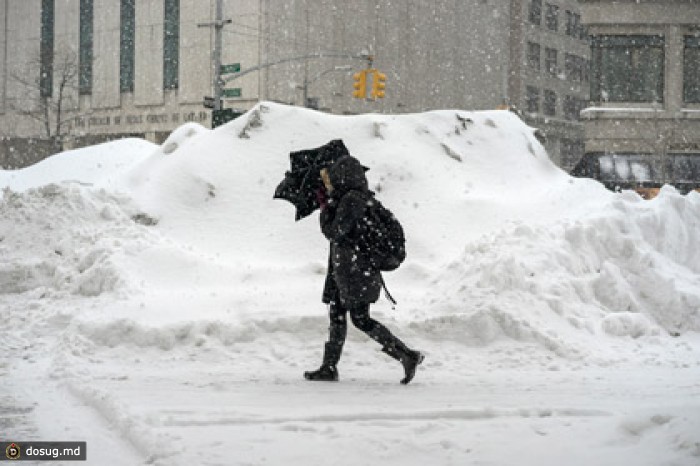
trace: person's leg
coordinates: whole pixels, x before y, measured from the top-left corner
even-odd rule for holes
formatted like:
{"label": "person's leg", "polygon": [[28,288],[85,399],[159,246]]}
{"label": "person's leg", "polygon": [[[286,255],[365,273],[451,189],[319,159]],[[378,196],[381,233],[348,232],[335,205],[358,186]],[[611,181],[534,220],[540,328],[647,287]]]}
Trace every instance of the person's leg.
{"label": "person's leg", "polygon": [[304,375],[307,380],[320,381],[338,381],[338,376],[337,365],[340,358],[347,333],[347,311],[340,305],[335,302],[331,302],[329,308],[329,318],[330,322],[329,329],[329,338],[324,347],[324,353],[322,365],[317,371],[307,371]]}
{"label": "person's leg", "polygon": [[332,301],[329,306],[329,318],[330,322],[329,329],[329,342],[334,344],[342,350],[347,334],[347,310],[342,305],[338,304],[334,301]]}
{"label": "person's leg", "polygon": [[355,326],[367,334],[368,336],[382,345],[382,351],[402,363],[405,371],[405,377],[401,381],[402,384],[407,384],[413,379],[418,365],[423,361],[424,357],[422,353],[410,349],[399,339],[395,336],[383,325],[369,316],[369,304],[360,304],[352,306],[349,310],[352,321]]}

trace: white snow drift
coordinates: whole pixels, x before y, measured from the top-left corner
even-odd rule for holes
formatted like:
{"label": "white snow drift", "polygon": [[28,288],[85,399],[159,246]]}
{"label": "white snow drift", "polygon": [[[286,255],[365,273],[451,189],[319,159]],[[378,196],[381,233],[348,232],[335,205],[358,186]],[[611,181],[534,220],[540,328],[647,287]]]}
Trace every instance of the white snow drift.
{"label": "white snow drift", "polygon": [[[0,172],[0,186],[5,188],[0,207],[0,306],[9,363],[5,366],[13,399],[38,404],[34,421],[41,436],[57,433],[46,423],[69,407],[46,407],[67,387],[79,404],[97,411],[127,444],[111,448],[159,464],[190,464],[198,459],[196,445],[206,445],[212,464],[311,464],[332,456],[337,464],[479,464],[624,464],[694,464],[700,456],[698,391],[700,387],[700,194],[681,195],[668,186],[651,202],[630,192],[612,193],[593,181],[572,178],[552,164],[533,132],[512,113],[445,110],[413,115],[336,116],[264,102],[238,120],[212,131],[191,123],[178,128],[161,147],[130,140],[59,155],[19,172]],[[299,378],[303,367],[316,365],[328,323],[320,299],[328,248],[318,229],[317,214],[295,223],[292,205],[271,197],[288,166],[289,151],[318,146],[338,137],[369,168],[370,187],[405,225],[409,258],[400,270],[385,277],[400,306],[394,311],[384,300],[373,311],[406,340],[429,355],[409,391],[395,392],[399,370],[357,332],[352,332],[340,368],[342,383],[333,386],[306,384]],[[105,437],[86,413],[88,428],[77,431],[99,444]],[[26,388],[29,382],[43,382],[55,379],[54,396]],[[102,449],[95,458],[117,464],[121,455]],[[529,441],[550,455],[523,454]],[[490,448],[476,434],[481,428],[490,445],[509,444],[513,449]],[[359,436],[363,444],[354,448],[344,435]],[[636,383],[648,384],[648,389],[630,397]],[[598,400],[576,387],[590,385]],[[646,378],[635,370],[660,370]],[[520,394],[507,392],[514,383]],[[600,381],[610,378],[610,391]]]}

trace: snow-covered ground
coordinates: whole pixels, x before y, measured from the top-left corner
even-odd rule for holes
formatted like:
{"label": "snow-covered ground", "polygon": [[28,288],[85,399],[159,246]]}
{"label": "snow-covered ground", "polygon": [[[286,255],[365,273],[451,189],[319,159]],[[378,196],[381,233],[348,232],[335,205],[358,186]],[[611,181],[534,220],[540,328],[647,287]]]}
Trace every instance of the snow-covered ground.
{"label": "snow-covered ground", "polygon": [[[593,181],[572,178],[554,166],[530,129],[510,112],[439,111],[412,115],[335,116],[265,102],[236,121],[212,131],[195,124],[180,126],[161,147],[131,139],[60,154],[27,169],[0,174],[0,317],[0,428],[5,441],[87,440],[88,464],[101,465],[370,465],[700,465],[700,194],[681,195],[667,186],[655,200],[644,201],[632,192],[612,193]],[[405,225],[409,256],[402,268],[384,277],[399,304],[395,310],[383,299],[372,308],[373,315],[428,356],[411,385],[401,386],[402,368],[353,327],[339,367],[340,383],[313,383],[303,380],[302,371],[318,367],[327,330],[326,308],[320,302],[328,247],[318,228],[317,214],[296,223],[292,205],[271,197],[289,165],[288,152],[317,146],[339,137],[367,167],[371,188]]]}

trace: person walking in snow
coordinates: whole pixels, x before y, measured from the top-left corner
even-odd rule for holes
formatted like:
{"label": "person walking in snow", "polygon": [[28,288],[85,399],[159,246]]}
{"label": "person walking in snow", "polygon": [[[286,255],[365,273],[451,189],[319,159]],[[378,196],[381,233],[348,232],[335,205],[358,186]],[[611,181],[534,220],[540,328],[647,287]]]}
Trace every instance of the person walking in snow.
{"label": "person walking in snow", "polygon": [[417,367],[424,359],[424,354],[409,348],[383,325],[370,317],[370,305],[378,300],[383,283],[380,271],[373,266],[367,254],[362,251],[361,245],[363,225],[372,224],[367,219],[368,206],[372,202],[374,193],[369,190],[364,168],[356,158],[346,154],[328,168],[320,171],[324,186],[317,194],[321,205],[320,224],[323,234],[330,242],[330,254],[322,301],[329,305],[329,338],[325,345],[322,365],[317,370],[305,372],[305,379],[315,381],[337,381],[339,376],[337,367],[346,338],[348,313],[353,324],[382,346],[382,351],[400,362],[406,374],[400,383],[407,384],[414,378]]}

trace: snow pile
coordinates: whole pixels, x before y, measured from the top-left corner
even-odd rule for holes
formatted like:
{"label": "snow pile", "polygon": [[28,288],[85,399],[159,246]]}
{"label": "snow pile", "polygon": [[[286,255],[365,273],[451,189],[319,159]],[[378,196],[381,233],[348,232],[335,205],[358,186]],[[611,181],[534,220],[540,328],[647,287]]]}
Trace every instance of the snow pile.
{"label": "snow pile", "polygon": [[[661,338],[700,330],[700,252],[700,204],[697,193],[685,197],[668,188],[654,201],[644,202],[633,193],[614,195],[592,181],[573,179],[553,165],[531,129],[510,112],[439,111],[410,115],[335,116],[265,102],[239,119],[212,132],[193,122],[176,129],[162,146],[125,168],[117,165],[100,177],[85,175],[96,189],[57,185],[3,196],[4,225],[22,233],[4,246],[15,254],[3,262],[0,289],[7,294],[39,289],[62,290],[93,297],[124,286],[169,295],[174,291],[192,306],[164,313],[161,303],[144,313],[119,312],[113,319],[75,327],[96,343],[105,335],[105,347],[121,342],[170,348],[179,343],[191,344],[213,333],[225,344],[247,338],[233,328],[287,321],[281,332],[298,333],[298,319],[323,317],[313,310],[322,286],[328,245],[318,231],[316,215],[295,224],[291,205],[271,197],[288,166],[288,153],[342,138],[351,152],[369,166],[370,185],[403,222],[408,238],[408,261],[397,273],[387,274],[387,281],[402,304],[399,318],[408,321],[418,334],[437,341],[448,337],[473,346],[487,346],[507,339],[532,342],[559,356],[579,360],[594,357],[606,337]],[[211,289],[216,298],[205,318],[189,309],[201,308],[195,290]],[[74,170],[67,153],[42,163]],[[22,178],[27,185],[40,183],[39,166]],[[125,150],[133,150],[134,141],[125,141]],[[227,296],[246,307],[232,305]],[[117,186],[124,194],[111,194]],[[66,176],[57,169],[55,178]]]}
{"label": "snow pile", "polygon": [[[162,147],[129,173],[125,182],[142,208],[160,221],[158,228],[196,251],[250,269],[252,276],[277,276],[269,267],[296,267],[302,289],[319,289],[327,248],[318,230],[315,216],[294,224],[291,205],[270,198],[288,165],[288,152],[320,145],[334,138],[342,138],[352,153],[369,166],[370,185],[403,222],[407,232],[409,257],[403,269],[386,277],[403,304],[402,311],[418,333],[439,340],[452,333],[457,341],[482,346],[507,338],[535,342],[559,356],[576,359],[591,357],[592,342],[605,335],[619,337],[665,336],[699,330],[700,290],[698,286],[698,224],[700,213],[696,194],[684,198],[670,189],[648,204],[632,193],[616,195],[587,180],[573,180],[554,166],[529,128],[510,112],[443,111],[401,116],[366,115],[343,118],[276,104],[262,104],[242,118],[212,132],[192,123],[178,129]],[[273,278],[263,287],[267,294],[299,294]]]}
{"label": "snow pile", "polygon": [[[617,196],[597,214],[545,227],[537,227],[521,224],[468,245],[462,256],[448,266],[447,271],[434,280],[431,312],[441,317],[432,319],[454,328],[455,320],[465,322],[460,327],[464,341],[487,344],[505,335],[518,340],[536,340],[560,355],[571,354],[565,342],[578,344],[580,350],[595,347],[602,334],[638,338],[642,336],[676,335],[689,331],[700,332],[700,294],[698,245],[700,241],[700,195],[693,193],[685,198],[668,187],[653,201],[648,202],[631,193]],[[445,314],[453,315],[456,319],[445,321]]]}
{"label": "snow pile", "polygon": [[34,296],[50,296],[57,298],[68,295],[95,296],[115,290],[128,279],[128,274],[119,263],[118,257],[128,252],[135,253],[145,241],[145,228],[136,224],[136,211],[130,210],[128,198],[99,190],[88,190],[78,186],[50,184],[21,193],[5,188],[0,204],[0,252],[0,294],[17,294],[30,292]]}
{"label": "snow pile", "polygon": [[[293,206],[271,198],[275,188],[289,167],[288,152],[321,145],[335,138],[341,138],[352,153],[372,168],[368,173],[370,185],[410,229],[408,240],[413,262],[428,262],[435,266],[457,254],[466,240],[480,236],[484,229],[498,225],[517,208],[494,213],[495,204],[502,205],[501,198],[520,199],[524,190],[535,200],[544,196],[551,187],[569,181],[568,177],[553,165],[529,128],[510,112],[471,112],[445,111],[403,116],[364,115],[351,117],[327,115],[307,110],[266,103],[235,121],[212,132],[192,124],[181,128],[151,157],[133,169],[128,179],[130,190],[144,210],[161,220],[161,225],[169,234],[188,244],[253,263],[265,262],[299,264],[321,256],[326,246],[319,234],[315,216],[296,224],[292,220]],[[475,210],[482,214],[484,225],[470,224]]]}
{"label": "snow pile", "polygon": [[158,146],[142,139],[130,138],[64,152],[52,156],[31,166],[17,170],[0,170],[0,188],[8,187],[16,191],[23,191],[31,188],[53,183],[71,182],[86,185],[97,183],[108,183],[121,172],[127,170],[133,165],[155,150]]}
{"label": "snow pile", "polygon": [[[0,362],[0,399],[24,413],[8,420],[0,409],[0,425],[10,425],[8,436],[21,433],[19,416],[43,439],[69,436],[88,440],[90,464],[199,464],[204,450],[208,464],[256,464],[316,464],[332,458],[337,464],[642,464],[696,464],[700,449],[697,396],[700,353],[700,194],[681,195],[667,187],[651,202],[631,193],[612,194],[596,182],[571,178],[553,165],[531,129],[510,112],[439,111],[412,115],[335,116],[265,102],[237,120],[212,131],[195,124],[182,125],[160,148],[128,141],[84,150],[89,156],[76,167],[72,155],[62,154],[24,170],[0,175],[0,265],[0,344],[8,362]],[[309,385],[301,379],[302,370],[317,367],[327,332],[327,315],[320,301],[329,246],[319,231],[317,214],[294,223],[294,207],[271,196],[289,166],[288,152],[318,146],[338,137],[367,167],[371,189],[401,220],[407,235],[408,260],[384,279],[400,304],[395,312],[383,299],[372,307],[372,314],[428,357],[410,387],[399,386],[401,368],[364,335],[351,328],[340,366],[342,384]],[[108,147],[118,163],[105,162]]]}

